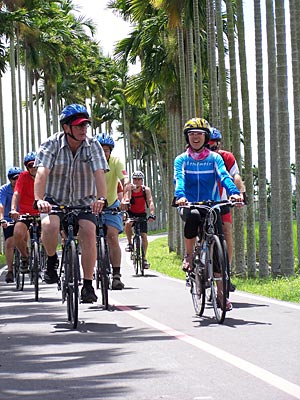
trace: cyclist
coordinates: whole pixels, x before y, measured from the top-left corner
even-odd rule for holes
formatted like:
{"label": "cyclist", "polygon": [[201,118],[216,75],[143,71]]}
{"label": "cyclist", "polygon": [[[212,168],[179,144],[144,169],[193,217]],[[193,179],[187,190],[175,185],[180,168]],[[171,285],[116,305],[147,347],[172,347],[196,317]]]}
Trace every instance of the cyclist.
{"label": "cyclist", "polygon": [[[93,213],[100,213],[106,201],[106,193],[105,172],[109,169],[99,142],[87,136],[87,129],[90,124],[89,114],[85,107],[79,104],[71,104],[64,108],[60,116],[60,121],[63,131],[55,134],[49,138],[40,146],[36,160],[37,173],[34,187],[35,197],[35,205],[41,213],[48,213],[42,216],[42,239],[47,255],[47,268],[44,278],[46,283],[52,284],[58,281],[57,269],[58,263],[58,257],[56,252],[60,227],[60,217],[56,214],[51,214],[52,205],[91,206]],[[81,252],[81,260],[84,278],[81,294],[81,302],[86,303],[96,302],[97,298],[92,283],[94,268],[96,260],[96,215],[78,212],[79,237]]]}
{"label": "cyclist", "polygon": [[[240,175],[238,166],[236,160],[234,156],[231,152],[227,151],[221,149],[221,145],[222,135],[220,131],[215,127],[211,127],[211,132],[210,139],[207,146],[211,151],[214,151],[221,155],[225,164],[226,169],[232,178],[235,184],[242,194],[245,192],[245,188],[242,179]],[[228,250],[229,264],[231,265],[233,254],[232,229],[232,217],[229,205],[228,207],[222,208],[221,215],[224,235],[227,243]],[[225,190],[219,185],[221,197],[223,199],[227,199],[227,194]],[[231,283],[231,291],[234,291],[234,287]]]}
{"label": "cyclist", "polygon": [[19,167],[13,167],[8,170],[8,175],[9,183],[4,184],[0,188],[0,219],[3,230],[3,233],[5,241],[5,254],[8,270],[6,274],[5,279],[6,283],[11,283],[14,281],[13,270],[13,261],[14,247],[15,247],[13,235],[14,227],[13,225],[8,225],[8,222],[12,222],[12,219],[8,216],[11,208],[11,202],[15,185],[19,176],[22,171]]}
{"label": "cyclist", "polygon": [[[120,159],[111,155],[111,153],[114,148],[115,144],[112,136],[106,133],[99,133],[97,138],[102,147],[110,169],[105,175],[107,187],[107,200],[108,208],[113,209],[119,207],[122,209],[126,209],[128,202],[126,196],[119,200],[118,187],[118,182],[120,181],[123,188],[129,183],[128,175],[123,164]],[[103,222],[107,228],[107,236],[110,259],[112,266],[113,277],[112,282],[112,290],[121,290],[125,287],[121,279],[121,275],[120,271],[121,265],[121,249],[119,243],[119,239],[118,235],[123,231],[123,219],[120,213],[113,214],[107,213],[102,215]]]}
{"label": "cyclist", "polygon": [[[148,244],[147,233],[147,222],[146,218],[147,214],[146,208],[148,205],[150,212],[149,221],[155,220],[155,208],[152,196],[151,189],[147,186],[143,186],[144,175],[142,171],[133,171],[132,178],[133,184],[129,185],[130,207],[128,211],[129,217],[145,217],[145,221],[142,221],[141,226],[141,230],[144,252],[145,257],[143,261],[145,270],[151,266],[147,261],[146,256]],[[132,251],[132,227],[133,223],[130,220],[125,223],[125,231],[128,243],[125,249],[128,252]]]}
{"label": "cyclist", "polygon": [[[227,172],[222,157],[216,153],[209,150],[206,146],[210,138],[210,125],[204,118],[192,118],[185,123],[183,131],[187,144],[186,151],[176,157],[174,163],[175,201],[178,206],[183,206],[188,202],[193,202],[209,200],[220,201],[220,193],[218,187],[218,181],[224,187],[229,195],[231,200],[242,201],[239,190],[232,181],[232,179]],[[179,212],[181,217],[185,223],[184,227],[185,247],[186,253],[183,260],[182,268],[185,272],[193,269],[191,264],[194,246],[198,231],[198,227],[201,222],[201,216],[198,210],[193,210],[179,207]],[[220,217],[218,217],[218,228],[221,232],[222,227],[220,221]],[[227,305],[228,311],[232,308],[231,304],[228,299]]]}
{"label": "cyclist", "polygon": [[36,168],[34,167],[36,152],[31,151],[24,158],[24,166],[26,167],[26,171],[24,171],[20,174],[14,189],[14,193],[12,198],[10,215],[12,219],[17,220],[14,229],[14,237],[15,245],[21,254],[21,259],[20,272],[24,273],[28,273],[29,263],[28,232],[30,221],[18,221],[19,216],[23,214],[37,215],[40,213],[33,208],[34,196],[34,182],[36,174]]}

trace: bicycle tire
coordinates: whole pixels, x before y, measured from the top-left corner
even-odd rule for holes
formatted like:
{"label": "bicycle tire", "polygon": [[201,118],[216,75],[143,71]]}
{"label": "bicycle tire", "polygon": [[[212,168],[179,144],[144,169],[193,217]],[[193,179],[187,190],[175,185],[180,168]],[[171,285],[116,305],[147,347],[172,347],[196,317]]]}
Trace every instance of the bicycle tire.
{"label": "bicycle tire", "polygon": [[144,276],[144,265],[145,255],[143,243],[142,237],[140,241],[140,247],[141,245],[140,250],[141,258],[140,267],[141,275]]}
{"label": "bicycle tire", "polygon": [[222,246],[218,236],[214,234],[209,246],[209,259],[211,266],[208,272],[211,292],[211,300],[217,322],[220,324],[224,322],[226,314],[226,275],[224,259]]}
{"label": "bicycle tire", "polygon": [[200,274],[199,269],[200,268],[196,267],[194,272],[190,274],[190,282],[191,286],[190,290],[192,298],[194,308],[196,316],[202,316],[205,308],[206,299],[205,294],[205,281],[204,283],[203,278]]}
{"label": "bicycle tire", "polygon": [[39,250],[38,243],[34,242],[32,251],[31,262],[31,266],[32,280],[34,285],[35,293],[35,301],[38,301],[39,299],[39,254]]}
{"label": "bicycle tire", "polygon": [[98,243],[98,247],[97,254],[98,252],[97,263],[97,277],[96,282],[98,279],[98,289],[100,282],[101,290],[102,304],[107,311],[109,307],[108,296],[109,282],[110,264],[108,252],[108,249],[105,243],[105,239],[102,237],[100,237]]}
{"label": "bicycle tire", "polygon": [[226,295],[228,299],[230,296],[230,268],[228,252],[227,244],[225,239],[223,239],[222,242],[222,246],[224,258],[225,267],[226,283]]}
{"label": "bicycle tire", "polygon": [[66,282],[65,283],[67,288],[66,292],[68,321],[71,323],[73,329],[76,329],[78,324],[79,298],[79,261],[75,243],[73,240],[67,246],[66,252],[65,275]]}
{"label": "bicycle tire", "polygon": [[43,277],[43,273],[46,269],[47,254],[45,249],[43,245],[41,243],[40,250],[40,266],[39,271],[41,280]]}
{"label": "bicycle tire", "polygon": [[135,236],[133,239],[133,263],[136,276],[137,275],[139,274],[141,258],[140,253],[140,238],[139,236]]}
{"label": "bicycle tire", "polygon": [[15,248],[14,252],[13,267],[14,272],[16,289],[22,291],[24,287],[24,282],[25,278],[24,274],[20,272],[20,267],[21,259],[19,251]]}

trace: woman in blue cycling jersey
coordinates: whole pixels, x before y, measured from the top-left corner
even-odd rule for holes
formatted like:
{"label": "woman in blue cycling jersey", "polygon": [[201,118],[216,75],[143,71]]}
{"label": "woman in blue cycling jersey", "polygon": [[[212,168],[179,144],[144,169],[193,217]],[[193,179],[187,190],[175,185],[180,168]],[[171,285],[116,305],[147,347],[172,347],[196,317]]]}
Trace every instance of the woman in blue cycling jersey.
{"label": "woman in blue cycling jersey", "polygon": [[[227,171],[223,160],[221,156],[215,152],[210,151],[206,146],[210,138],[210,125],[205,119],[199,118],[193,118],[186,122],[183,132],[187,143],[186,151],[175,158],[174,165],[175,201],[178,206],[182,206],[189,202],[196,202],[208,200],[212,200],[216,201],[220,200],[220,194],[218,186],[218,181],[225,188],[231,200],[242,201],[239,191]],[[179,208],[180,215],[185,223],[184,229],[185,245],[185,249],[186,253],[183,260],[182,269],[185,271],[189,271],[199,224],[202,218],[197,210],[190,211],[188,208]]]}

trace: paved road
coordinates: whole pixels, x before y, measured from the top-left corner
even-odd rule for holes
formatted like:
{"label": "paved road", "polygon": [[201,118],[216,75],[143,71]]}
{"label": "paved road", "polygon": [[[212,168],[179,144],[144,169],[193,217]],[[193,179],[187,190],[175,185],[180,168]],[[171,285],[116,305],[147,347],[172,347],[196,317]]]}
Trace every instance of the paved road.
{"label": "paved road", "polygon": [[210,309],[203,318],[195,318],[189,293],[183,281],[167,278],[150,269],[145,277],[135,277],[128,254],[124,253],[123,277],[126,287],[123,291],[109,292],[111,309],[105,312],[99,304],[80,305],[80,323],[77,330],[71,330],[66,320],[66,306],[61,304],[60,294],[55,285],[42,285],[40,302],[34,302],[33,289],[27,282],[24,292],[17,292],[12,284],[4,284],[4,270],[0,278],[0,400],[19,399],[40,400],[81,399],[94,400],[98,399],[153,400],[159,399],[186,400],[285,400],[300,399],[300,380],[299,371],[300,349],[299,339],[300,325],[300,305],[276,301],[261,297],[247,295],[237,291],[232,296],[234,309],[228,314],[224,325],[216,324]]}

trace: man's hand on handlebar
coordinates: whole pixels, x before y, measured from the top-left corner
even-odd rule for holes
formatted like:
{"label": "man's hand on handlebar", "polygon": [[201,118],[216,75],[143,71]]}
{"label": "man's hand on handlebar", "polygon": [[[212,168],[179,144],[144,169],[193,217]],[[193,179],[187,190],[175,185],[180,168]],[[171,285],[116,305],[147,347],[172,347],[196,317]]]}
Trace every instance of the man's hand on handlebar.
{"label": "man's hand on handlebar", "polygon": [[33,208],[37,209],[40,213],[48,213],[52,210],[52,206],[48,201],[42,200],[35,200]]}

